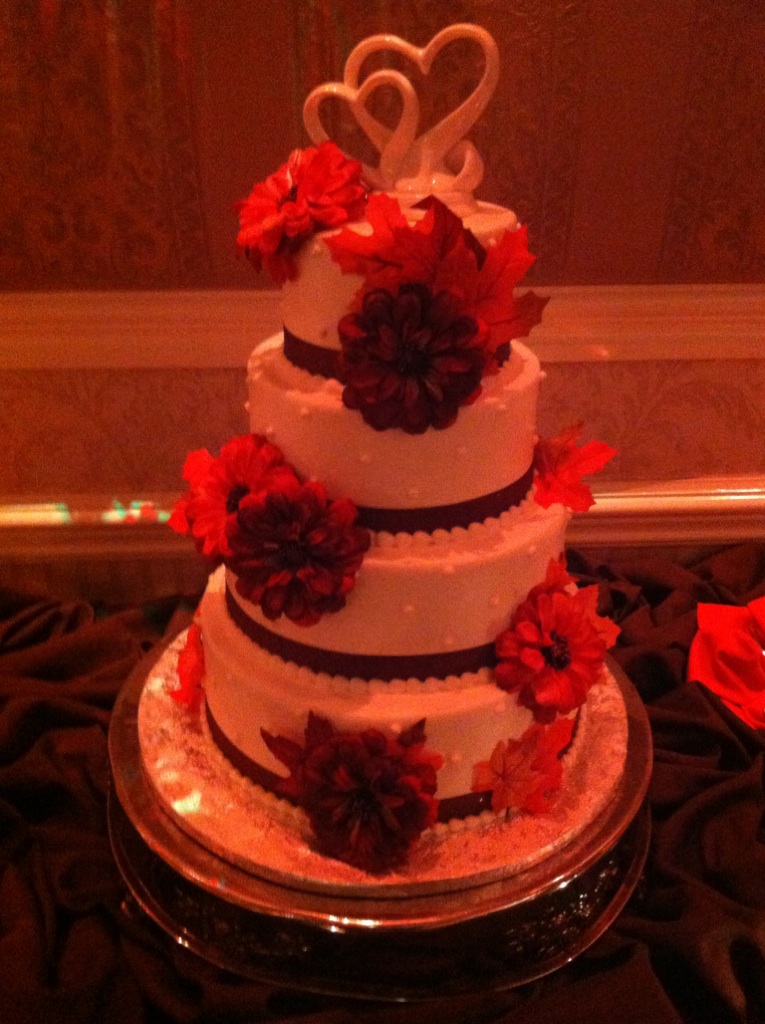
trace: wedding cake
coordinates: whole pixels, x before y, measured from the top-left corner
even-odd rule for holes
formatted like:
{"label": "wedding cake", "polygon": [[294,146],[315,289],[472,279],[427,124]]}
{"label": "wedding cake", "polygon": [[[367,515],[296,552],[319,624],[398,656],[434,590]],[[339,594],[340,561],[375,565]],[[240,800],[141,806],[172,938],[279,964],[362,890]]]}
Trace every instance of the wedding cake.
{"label": "wedding cake", "polygon": [[[175,697],[180,714],[198,715],[209,741],[273,816],[298,833],[311,852],[377,878],[401,868],[443,826],[471,838],[495,824],[547,814],[566,785],[566,763],[581,734],[591,695],[605,679],[604,657],[618,630],[597,612],[595,588],[578,588],[565,569],[564,535],[572,510],[587,510],[593,499],[581,477],[600,468],[614,452],[601,442],[580,443],[579,425],[550,440],[537,435],[537,398],[544,371],[523,339],[541,318],[545,300],[516,288],[531,264],[526,231],[510,210],[474,199],[483,164],[465,133],[485,107],[498,75],[497,47],[483,29],[462,25],[446,29],[422,50],[387,35],[365,40],[348,59],[344,82],[321,86],[306,101],[305,121],[314,145],[296,152],[239,205],[239,247],[281,289],[284,329],[253,349],[247,376],[250,433],[226,443],[218,454],[192,452],[183,471],[188,490],[174,510],[170,525],[193,539],[215,568],[178,658]],[[473,94],[446,119],[420,136],[417,93],[401,72],[386,68],[359,79],[367,55],[392,49],[427,73],[437,52],[457,38],[472,39],[485,50],[485,70]],[[344,102],[381,154],[378,167],[362,166],[326,137],[319,109],[330,94]],[[370,99],[383,84],[399,92],[401,120],[390,129],[369,113]]]}

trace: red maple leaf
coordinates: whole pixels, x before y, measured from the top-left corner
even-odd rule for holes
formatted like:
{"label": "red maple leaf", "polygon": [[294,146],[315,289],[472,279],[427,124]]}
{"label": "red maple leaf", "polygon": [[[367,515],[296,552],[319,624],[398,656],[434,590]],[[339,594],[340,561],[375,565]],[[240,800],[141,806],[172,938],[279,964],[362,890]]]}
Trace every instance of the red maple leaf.
{"label": "red maple leaf", "polygon": [[369,195],[366,211],[366,219],[372,229],[371,233],[363,234],[347,228],[325,239],[334,259],[344,273],[361,275],[368,280],[376,280],[390,274],[400,275],[401,260],[395,248],[395,233],[408,224],[398,203],[392,196],[383,193]]}
{"label": "red maple leaf", "polygon": [[175,689],[170,691],[170,695],[177,703],[185,706],[190,710],[195,710],[199,707],[203,692],[203,682],[205,671],[204,653],[203,649],[201,631],[198,625],[195,621],[189,628],[185,644],[178,657],[177,670],[179,686]]}
{"label": "red maple leaf", "polygon": [[562,779],[561,755],[571,741],[574,719],[559,718],[548,726],[533,723],[519,739],[500,741],[495,747],[488,761],[479,762],[474,766],[473,790],[479,792],[492,791],[492,808],[495,812],[511,810],[541,813],[548,809],[552,796],[559,790]]}
{"label": "red maple leaf", "polygon": [[603,442],[591,441],[579,447],[576,445],[584,425],[580,423],[568,428],[551,440],[539,439],[536,444],[533,463],[535,471],[534,486],[534,497],[537,504],[546,509],[556,502],[576,512],[587,511],[594,503],[591,489],[581,481],[583,477],[600,471],[618,451]]}
{"label": "red maple leaf", "polygon": [[371,195],[367,205],[367,219],[372,228],[372,234],[361,235],[349,228],[327,239],[334,258],[344,272],[359,274],[366,280],[357,300],[360,305],[364,293],[377,289],[385,289],[395,294],[400,285],[407,283],[426,283],[433,292],[448,290],[464,299],[466,292],[466,283],[474,278],[485,254],[473,235],[463,227],[462,221],[441,202],[430,196],[418,206],[426,211],[421,219],[410,225],[396,201],[390,195]]}
{"label": "red maple leaf", "polygon": [[360,309],[364,294],[377,289],[384,289],[394,294],[403,283],[425,283],[435,295],[445,290],[459,299],[466,313],[491,330],[491,351],[514,338],[525,337],[539,321],[547,300],[530,292],[516,299],[513,291],[535,259],[528,251],[526,227],[506,232],[497,243],[485,249],[447,206],[431,195],[417,205],[426,212],[421,219],[410,224],[395,199],[386,195],[372,195],[367,203],[367,218],[373,232],[363,235],[347,228],[327,240],[334,258],[344,272],[364,276],[364,284],[356,298],[355,309]]}

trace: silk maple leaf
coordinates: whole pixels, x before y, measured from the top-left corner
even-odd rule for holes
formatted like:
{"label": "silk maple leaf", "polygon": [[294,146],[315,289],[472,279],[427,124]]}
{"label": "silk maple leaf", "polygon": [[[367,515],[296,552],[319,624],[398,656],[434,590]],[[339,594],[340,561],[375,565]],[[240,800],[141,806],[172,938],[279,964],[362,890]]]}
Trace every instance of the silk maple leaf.
{"label": "silk maple leaf", "polygon": [[[385,194],[370,195],[367,205],[366,218],[372,229],[371,234],[362,234],[348,228],[326,240],[333,257],[345,273],[360,274],[365,280],[363,292],[379,289],[395,292],[402,283],[428,283],[434,291],[444,286],[437,283],[437,277],[449,280],[460,266],[463,270],[466,259],[476,269],[476,241],[471,245],[461,221],[443,204],[433,199],[424,208],[424,216],[413,224],[409,223],[396,200]],[[357,304],[362,300],[359,294]]]}
{"label": "silk maple leaf", "polygon": [[577,448],[577,443],[583,427],[581,423],[568,428],[551,440],[539,439],[535,447],[533,463],[535,472],[534,485],[534,498],[537,504],[548,509],[552,504],[559,503],[576,512],[585,512],[595,503],[590,487],[582,482],[582,477],[599,472],[618,451],[603,442],[591,441]]}
{"label": "silk maple leaf", "polygon": [[539,321],[547,300],[530,292],[518,298],[513,295],[514,289],[535,260],[527,248],[527,233],[524,227],[505,233],[497,243],[485,248],[444,203],[431,195],[417,205],[425,213],[420,220],[410,224],[395,199],[386,195],[374,195],[369,198],[366,216],[372,231],[365,235],[347,228],[327,240],[334,259],[344,272],[361,275],[365,282],[355,299],[355,310],[361,308],[364,294],[379,289],[395,293],[404,282],[426,284],[434,294],[447,291],[459,299],[466,313],[491,330],[491,347],[493,351],[513,338],[526,336]]}
{"label": "silk maple leaf", "polygon": [[548,809],[553,795],[560,789],[563,768],[560,758],[571,741],[574,719],[560,718],[547,726],[537,723],[532,724],[520,738],[501,741],[496,745],[488,761],[479,762],[474,766],[473,790],[477,792],[492,791],[492,808],[495,812],[513,810],[541,813]]}
{"label": "silk maple leaf", "polygon": [[175,689],[170,691],[170,695],[176,703],[186,706],[190,710],[196,710],[201,702],[205,669],[204,653],[201,632],[199,625],[195,621],[189,628],[185,644],[178,656],[177,671],[179,686]]}

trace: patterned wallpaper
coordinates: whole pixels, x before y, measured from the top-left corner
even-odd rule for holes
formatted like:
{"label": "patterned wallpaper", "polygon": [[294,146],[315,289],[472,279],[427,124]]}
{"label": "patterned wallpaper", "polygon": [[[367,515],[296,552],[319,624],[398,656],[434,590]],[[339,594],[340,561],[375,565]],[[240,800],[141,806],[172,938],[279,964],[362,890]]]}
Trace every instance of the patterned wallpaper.
{"label": "patterned wallpaper", "polygon": [[[547,284],[765,281],[765,93],[760,84],[765,46],[765,5],[747,0],[650,0],[597,3],[591,0],[357,0],[285,0],[277,4],[247,0],[67,0],[0,3],[0,128],[3,140],[3,172],[0,176],[0,287],[5,288],[255,287],[263,284],[234,257],[234,203],[306,138],[299,119],[303,96],[319,82],[340,78],[349,50],[368,34],[390,30],[422,46],[444,25],[460,20],[483,23],[497,39],[503,61],[497,94],[472,135],[488,166],[481,195],[515,208],[528,227],[538,261],[531,278]],[[424,118],[432,120],[458,103],[481,74],[477,49],[458,41],[440,55],[422,87]],[[331,122],[352,147],[363,145],[346,112],[334,110]],[[375,97],[379,112],[395,119],[391,96]]]}
{"label": "patterned wallpaper", "polygon": [[[529,278],[537,284],[765,281],[765,92],[761,83],[765,33],[765,5],[747,0],[616,0],[607,4],[586,0],[345,0],[204,0],[17,0],[0,4],[0,290],[263,287],[245,262],[234,257],[235,202],[297,145],[306,144],[299,113],[304,94],[319,82],[341,77],[345,58],[356,42],[372,32],[392,31],[422,46],[443,26],[459,19],[484,24],[498,40],[504,66],[497,93],[473,137],[488,165],[481,196],[512,206],[527,224],[538,261]],[[0,493],[57,496],[63,493],[112,492],[121,497],[180,488],[180,470],[187,450],[204,445],[214,449],[244,426],[244,370],[235,371],[0,371],[0,426],[7,450],[0,462]],[[622,449],[607,475],[635,479],[765,471],[765,361],[551,365],[540,413],[544,433],[578,419]],[[423,82],[425,114],[432,119],[459,101],[481,72],[474,52],[458,43],[439,57],[439,85]],[[333,125],[359,146],[346,112],[333,110]],[[390,97],[380,96],[380,116],[396,117]]]}
{"label": "patterned wallpaper", "polygon": [[168,287],[209,281],[209,258],[192,127],[194,113],[190,88],[190,53],[180,4],[129,0],[119,3],[78,0],[64,3],[0,3],[0,130],[3,140],[3,170],[0,179],[0,278],[5,289],[47,288]]}

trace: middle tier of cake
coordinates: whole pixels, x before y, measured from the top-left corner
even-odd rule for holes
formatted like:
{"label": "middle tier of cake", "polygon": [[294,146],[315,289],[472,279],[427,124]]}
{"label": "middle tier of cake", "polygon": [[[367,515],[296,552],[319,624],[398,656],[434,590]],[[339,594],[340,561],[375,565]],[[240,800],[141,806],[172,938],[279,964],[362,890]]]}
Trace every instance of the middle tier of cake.
{"label": "middle tier of cake", "polygon": [[198,612],[205,653],[205,692],[212,731],[234,764],[271,789],[285,770],[263,741],[261,731],[297,739],[303,735],[309,712],[320,713],[338,730],[357,731],[373,727],[394,735],[425,718],[428,746],[445,757],[438,779],[439,800],[470,796],[474,763],[489,756],[498,742],[521,736],[533,720],[530,712],[493,682],[494,641],[533,586],[544,579],[548,564],[561,556],[568,513],[561,505],[542,510],[528,497],[520,506],[484,523],[436,535],[376,535],[345,607],[310,626],[300,626],[284,618],[269,621],[258,606],[237,594],[235,574],[221,567],[211,578]]}
{"label": "middle tier of cake", "polygon": [[416,436],[397,429],[378,431],[371,428],[357,411],[345,408],[342,398],[343,386],[338,380],[315,375],[290,363],[284,353],[282,335],[276,335],[256,348],[251,357],[248,376],[250,430],[275,443],[302,477],[321,481],[332,498],[350,498],[360,510],[360,523],[372,529],[395,533],[431,532],[483,521],[519,503],[530,490],[536,430],[537,395],[542,374],[537,357],[525,346],[514,341],[510,357],[496,373],[485,378],[478,398],[459,410],[456,421],[446,429],[430,429]]}

